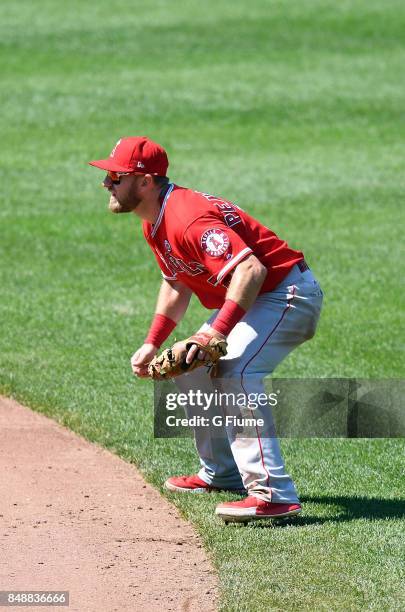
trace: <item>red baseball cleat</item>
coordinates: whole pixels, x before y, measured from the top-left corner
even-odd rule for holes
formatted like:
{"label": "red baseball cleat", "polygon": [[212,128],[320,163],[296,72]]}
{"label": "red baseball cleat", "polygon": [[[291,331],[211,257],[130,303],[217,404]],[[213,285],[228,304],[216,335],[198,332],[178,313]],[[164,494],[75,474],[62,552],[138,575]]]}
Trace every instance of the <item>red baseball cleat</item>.
{"label": "red baseball cleat", "polygon": [[165,488],[173,492],[200,493],[204,493],[214,491],[218,492],[222,490],[240,492],[240,490],[227,489],[223,489],[209,485],[197,475],[192,475],[190,476],[181,476],[169,478],[164,484]]}
{"label": "red baseball cleat", "polygon": [[245,522],[251,520],[270,518],[273,519],[294,516],[301,512],[301,507],[299,503],[284,503],[268,502],[251,495],[240,501],[222,503],[217,506],[215,513],[223,519],[226,523],[231,522]]}

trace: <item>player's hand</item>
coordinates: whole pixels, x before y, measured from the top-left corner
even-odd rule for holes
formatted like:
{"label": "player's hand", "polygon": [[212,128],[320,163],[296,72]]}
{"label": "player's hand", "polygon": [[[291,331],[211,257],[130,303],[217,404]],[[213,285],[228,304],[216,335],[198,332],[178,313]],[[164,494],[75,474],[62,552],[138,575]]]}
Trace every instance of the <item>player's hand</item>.
{"label": "player's hand", "polygon": [[[186,363],[191,364],[198,352],[198,359],[202,360],[206,357],[206,352],[202,350],[199,350],[197,345],[193,345],[189,350],[186,357]],[[203,332],[206,333],[221,340],[225,340],[226,338],[225,336],[214,329],[210,327]]]}
{"label": "player's hand", "polygon": [[138,377],[144,378],[149,377],[148,370],[148,364],[156,354],[159,349],[152,344],[143,344],[134,354],[131,359],[131,367],[134,374]]}

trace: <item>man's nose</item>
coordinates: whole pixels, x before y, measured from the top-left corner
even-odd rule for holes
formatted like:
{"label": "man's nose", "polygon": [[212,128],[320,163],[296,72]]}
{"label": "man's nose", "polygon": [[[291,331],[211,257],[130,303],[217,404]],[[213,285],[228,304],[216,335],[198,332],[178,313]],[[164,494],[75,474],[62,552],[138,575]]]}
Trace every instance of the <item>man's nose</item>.
{"label": "man's nose", "polygon": [[108,176],[107,174],[102,183],[102,186],[111,191],[113,183],[109,175]]}

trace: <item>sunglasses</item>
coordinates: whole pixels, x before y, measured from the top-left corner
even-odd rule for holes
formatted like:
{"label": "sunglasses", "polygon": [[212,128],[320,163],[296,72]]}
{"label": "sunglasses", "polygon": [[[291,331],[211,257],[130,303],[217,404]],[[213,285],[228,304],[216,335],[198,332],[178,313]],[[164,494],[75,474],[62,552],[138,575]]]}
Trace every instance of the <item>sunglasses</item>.
{"label": "sunglasses", "polygon": [[142,175],[142,173],[132,172],[121,172],[107,171],[107,175],[111,180],[114,184],[120,184],[121,177],[129,175]]}

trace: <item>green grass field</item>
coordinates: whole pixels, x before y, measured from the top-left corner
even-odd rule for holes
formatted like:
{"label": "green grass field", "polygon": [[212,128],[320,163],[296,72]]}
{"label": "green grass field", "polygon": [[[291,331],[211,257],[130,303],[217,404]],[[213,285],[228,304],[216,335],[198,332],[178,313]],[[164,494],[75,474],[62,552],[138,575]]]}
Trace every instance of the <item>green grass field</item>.
{"label": "green grass field", "polygon": [[[15,397],[139,466],[148,480],[158,487],[168,475],[196,470],[197,463],[191,440],[154,440],[152,432],[152,385],[132,378],[128,360],[143,339],[152,314],[160,276],[135,218],[107,213],[107,197],[99,186],[103,175],[85,162],[106,155],[121,135],[146,134],[168,148],[171,178],[178,183],[226,197],[241,205],[304,252],[325,290],[324,310],[317,337],[288,358],[276,373],[280,376],[361,377],[382,378],[403,377],[403,248],[405,168],[404,4],[398,0],[339,1],[303,0],[299,2],[225,0],[132,2],[128,0],[57,3],[50,0],[3,0],[0,27],[1,103],[0,318],[0,391]],[[405,606],[404,579],[404,444],[402,440],[284,440],[283,453],[305,503],[303,516],[285,526],[258,525],[225,527],[212,516],[215,505],[227,495],[172,497],[185,516],[197,526],[217,568],[222,586],[222,612],[286,610],[403,610]],[[189,335],[204,319],[205,311],[195,302],[176,335]]]}

